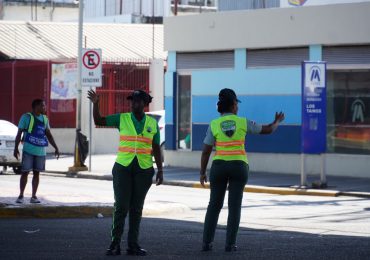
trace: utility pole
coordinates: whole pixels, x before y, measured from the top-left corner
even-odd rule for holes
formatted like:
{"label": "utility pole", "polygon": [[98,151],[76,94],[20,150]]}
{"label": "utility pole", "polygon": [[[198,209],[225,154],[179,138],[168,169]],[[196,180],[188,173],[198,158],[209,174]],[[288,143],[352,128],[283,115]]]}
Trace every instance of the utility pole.
{"label": "utility pole", "polygon": [[78,32],[78,49],[77,62],[78,68],[77,91],[77,99],[76,132],[76,136],[74,154],[74,165],[68,168],[70,172],[86,171],[87,167],[83,165],[81,161],[79,148],[78,141],[78,137],[81,130],[81,111],[82,105],[81,107],[82,99],[82,62],[83,28],[83,12],[84,0],[79,0],[79,9]]}

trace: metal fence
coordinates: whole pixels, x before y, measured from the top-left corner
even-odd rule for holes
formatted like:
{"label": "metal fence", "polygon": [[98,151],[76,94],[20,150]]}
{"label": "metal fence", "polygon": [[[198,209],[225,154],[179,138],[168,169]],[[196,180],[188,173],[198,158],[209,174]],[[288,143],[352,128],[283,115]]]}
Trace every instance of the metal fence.
{"label": "metal fence", "polygon": [[[47,105],[47,114],[50,119],[51,127],[56,128],[76,128],[76,99],[64,100],[50,100],[51,72],[52,63],[60,63],[62,62],[50,61],[18,60],[8,61],[0,61],[0,119],[4,119],[17,124],[22,114],[31,110],[31,101],[36,98],[41,98],[45,100]],[[130,111],[129,103],[125,98],[135,89],[142,89],[149,92],[149,60],[117,60],[103,62],[103,86],[97,89],[97,93],[101,96],[101,113],[104,115]]]}
{"label": "metal fence", "polygon": [[103,85],[101,88],[97,88],[97,92],[100,96],[100,104],[101,114],[104,115],[130,111],[129,104],[126,97],[134,90],[141,89],[148,92],[149,90],[149,69],[150,61],[143,61],[108,62],[103,65]]}

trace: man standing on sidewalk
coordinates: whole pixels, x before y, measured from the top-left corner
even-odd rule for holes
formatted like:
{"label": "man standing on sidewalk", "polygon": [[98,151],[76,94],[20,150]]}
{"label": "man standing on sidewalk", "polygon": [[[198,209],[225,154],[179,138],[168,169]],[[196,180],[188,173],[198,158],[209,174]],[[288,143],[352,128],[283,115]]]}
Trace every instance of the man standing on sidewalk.
{"label": "man standing on sidewalk", "polygon": [[20,180],[20,194],[16,201],[18,203],[23,203],[24,199],[24,191],[27,183],[29,171],[33,171],[32,188],[32,196],[30,200],[31,203],[40,203],[40,202],[36,195],[39,183],[39,173],[45,170],[46,150],[48,140],[55,149],[55,156],[59,159],[59,151],[51,133],[48,119],[45,114],[45,102],[41,99],[35,99],[32,103],[32,112],[30,113],[23,114],[18,125],[18,132],[15,141],[14,156],[18,159],[20,154],[18,148],[23,133],[24,142],[22,158],[22,172]]}
{"label": "man standing on sidewalk", "polygon": [[157,167],[156,184],[159,185],[163,183],[163,174],[160,144],[160,134],[158,125],[155,119],[145,114],[144,108],[150,104],[153,97],[141,90],[135,90],[127,99],[131,101],[131,113],[125,113],[110,115],[106,117],[101,117],[99,109],[99,96],[91,89],[88,93],[88,97],[94,105],[93,110],[94,121],[97,126],[113,126],[119,129],[120,133],[120,138],[118,155],[112,171],[113,177],[114,200],[115,198],[113,221],[111,232],[111,243],[106,252],[107,255],[117,255],[121,254],[120,246],[121,238],[127,213],[129,214],[129,218],[128,245],[127,254],[144,256],[148,253],[138,245],[139,230],[144,202],[147,193],[151,186],[154,173],[152,155],[153,153]]}

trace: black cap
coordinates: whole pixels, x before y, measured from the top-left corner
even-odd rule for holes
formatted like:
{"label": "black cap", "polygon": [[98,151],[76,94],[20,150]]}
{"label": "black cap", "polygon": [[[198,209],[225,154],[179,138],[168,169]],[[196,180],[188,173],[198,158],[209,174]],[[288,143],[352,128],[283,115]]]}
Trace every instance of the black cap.
{"label": "black cap", "polygon": [[237,99],[237,97],[235,93],[232,89],[227,88],[223,88],[219,93],[219,99],[222,103],[222,101],[232,103],[235,101],[239,103],[241,103],[241,101]]}
{"label": "black cap", "polygon": [[148,104],[151,103],[153,96],[152,98],[149,94],[142,90],[136,90],[132,92],[131,95],[127,97],[127,100],[140,99],[144,101],[144,102]]}

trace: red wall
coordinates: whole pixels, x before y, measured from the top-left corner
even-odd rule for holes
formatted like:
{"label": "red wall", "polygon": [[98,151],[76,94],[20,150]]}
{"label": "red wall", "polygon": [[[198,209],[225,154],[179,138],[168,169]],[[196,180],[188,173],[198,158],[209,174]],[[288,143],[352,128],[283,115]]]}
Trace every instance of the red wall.
{"label": "red wall", "polygon": [[[76,100],[50,100],[51,62],[45,61],[15,60],[17,61],[10,61],[0,62],[0,119],[4,119],[17,124],[22,114],[30,111],[32,100],[37,98],[41,98],[45,100],[47,105],[47,114],[50,120],[51,127],[56,128],[75,128],[76,124]],[[142,89],[149,92],[149,62],[145,61],[143,62],[121,62],[107,63],[103,64],[103,86],[97,89],[97,93],[101,94],[101,111],[102,115],[126,112],[130,110],[129,103],[126,99],[129,94],[135,89]],[[14,87],[14,95],[11,94]]]}

